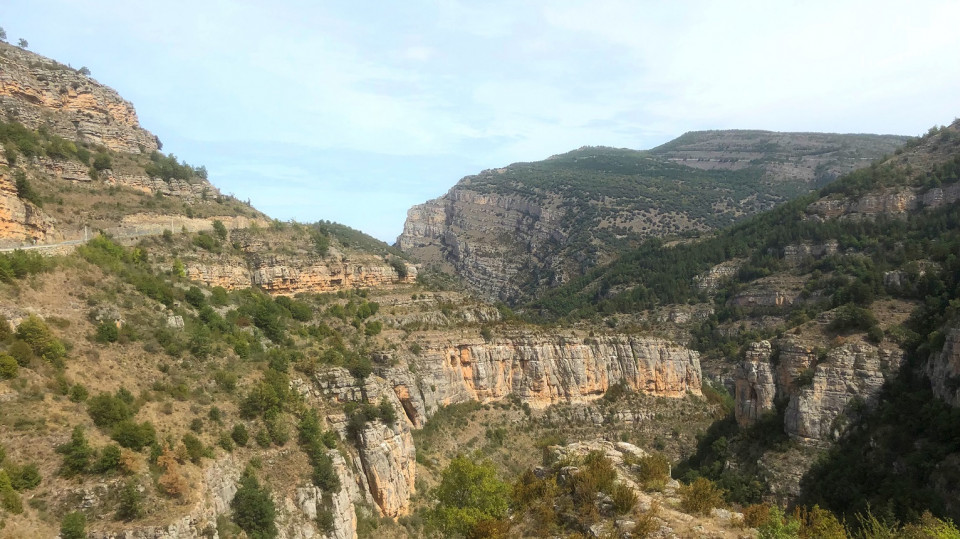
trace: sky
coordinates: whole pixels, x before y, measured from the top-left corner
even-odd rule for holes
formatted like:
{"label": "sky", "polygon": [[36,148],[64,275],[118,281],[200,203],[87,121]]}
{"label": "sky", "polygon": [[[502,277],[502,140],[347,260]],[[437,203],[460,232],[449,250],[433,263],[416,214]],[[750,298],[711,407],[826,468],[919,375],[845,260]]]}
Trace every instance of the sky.
{"label": "sky", "polygon": [[776,1],[515,0],[461,1],[210,0],[139,2],[124,0],[2,0],[0,22],[11,43],[28,39],[29,49],[77,68],[87,66],[98,81],[112,87],[136,107],[141,124],[162,139],[164,151],[208,170],[212,183],[279,220],[338,221],[392,243],[401,231],[408,208],[443,194],[464,176],[519,161],[535,161],[587,145],[648,149],[695,129],[755,129],[917,135],[960,116],[960,0]]}

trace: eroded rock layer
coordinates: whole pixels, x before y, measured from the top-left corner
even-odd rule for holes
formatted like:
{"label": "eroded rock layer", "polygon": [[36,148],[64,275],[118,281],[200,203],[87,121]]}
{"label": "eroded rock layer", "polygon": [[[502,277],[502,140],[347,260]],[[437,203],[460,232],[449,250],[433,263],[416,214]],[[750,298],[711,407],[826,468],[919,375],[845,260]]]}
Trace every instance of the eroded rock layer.
{"label": "eroded rock layer", "polygon": [[3,68],[0,72],[0,117],[7,121],[16,121],[32,129],[44,126],[52,133],[71,140],[78,140],[104,146],[111,150],[128,153],[150,152],[159,149],[159,139],[140,127],[134,106],[120,97],[117,92],[72,68],[35,54],[4,43],[0,43]]}

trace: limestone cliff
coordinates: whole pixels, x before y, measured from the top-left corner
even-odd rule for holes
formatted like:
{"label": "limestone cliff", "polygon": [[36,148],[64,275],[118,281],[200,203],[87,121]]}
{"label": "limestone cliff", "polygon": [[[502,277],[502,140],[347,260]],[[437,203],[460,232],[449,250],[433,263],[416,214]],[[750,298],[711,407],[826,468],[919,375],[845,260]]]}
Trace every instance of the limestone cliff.
{"label": "limestone cliff", "polygon": [[524,281],[530,278],[528,270],[532,267],[542,268],[544,272],[552,272],[551,285],[567,279],[565,271],[554,260],[554,247],[565,238],[562,210],[557,209],[558,200],[551,198],[537,200],[531,197],[480,193],[458,185],[446,195],[410,209],[397,245],[401,250],[415,254],[425,262],[447,266],[465,279],[471,288],[488,297],[509,300],[521,297]]}
{"label": "limestone cliff", "polygon": [[930,377],[934,392],[937,396],[954,406],[960,406],[960,328],[953,328],[947,331],[945,343],[942,350],[937,354],[930,358],[926,367],[927,373]]}
{"label": "limestone cliff", "polygon": [[736,419],[741,426],[749,426],[758,420],[762,414],[773,412],[778,402],[785,402],[784,431],[793,438],[813,442],[829,441],[837,438],[843,431],[851,416],[861,407],[872,407],[885,380],[896,373],[903,359],[903,353],[899,348],[873,345],[860,342],[849,342],[825,352],[790,338],[784,338],[776,342],[776,354],[769,340],[752,344],[736,373],[735,410]]}
{"label": "limestone cliff", "polygon": [[429,408],[431,404],[477,400],[482,402],[501,399],[512,393],[532,406],[541,408],[557,402],[582,402],[600,397],[612,384],[623,383],[632,389],[651,394],[676,397],[688,393],[699,394],[701,383],[699,356],[696,352],[662,339],[630,336],[605,336],[583,339],[558,335],[530,335],[484,342],[437,343],[425,349],[416,363],[418,374],[425,380],[421,389]]}
{"label": "limestone cliff", "polygon": [[150,152],[159,149],[159,140],[140,126],[133,105],[123,99],[113,90],[72,68],[36,54],[4,43],[0,44],[0,116],[4,121],[16,121],[32,129],[44,126],[53,133],[68,139],[88,142],[104,146],[110,150],[127,153]]}
{"label": "limestone cliff", "polygon": [[211,286],[220,286],[230,290],[241,289],[256,286],[271,294],[292,295],[303,292],[322,293],[349,289],[375,287],[380,288],[415,282],[417,273],[416,266],[408,265],[406,275],[401,277],[396,268],[374,255],[358,255],[351,259],[339,259],[335,257],[259,255],[251,254],[246,257],[224,257],[213,263],[204,259],[187,261],[186,274],[189,279]]}
{"label": "limestone cliff", "polygon": [[34,204],[18,197],[16,185],[13,176],[0,167],[0,242],[21,242],[34,243],[57,237],[53,220]]}

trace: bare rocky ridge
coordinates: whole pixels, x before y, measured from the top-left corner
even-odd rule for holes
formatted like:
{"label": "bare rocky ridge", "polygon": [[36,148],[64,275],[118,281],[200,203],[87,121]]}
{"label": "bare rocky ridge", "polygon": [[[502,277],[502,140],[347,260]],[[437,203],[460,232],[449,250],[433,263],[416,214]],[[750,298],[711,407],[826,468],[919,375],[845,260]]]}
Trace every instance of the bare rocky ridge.
{"label": "bare rocky ridge", "polygon": [[0,43],[0,62],[4,68],[0,72],[0,120],[20,122],[32,130],[45,125],[51,132],[70,140],[77,140],[105,146],[110,150],[126,153],[148,153],[160,148],[157,137],[140,127],[134,106],[120,97],[117,92],[70,67],[5,43]]}

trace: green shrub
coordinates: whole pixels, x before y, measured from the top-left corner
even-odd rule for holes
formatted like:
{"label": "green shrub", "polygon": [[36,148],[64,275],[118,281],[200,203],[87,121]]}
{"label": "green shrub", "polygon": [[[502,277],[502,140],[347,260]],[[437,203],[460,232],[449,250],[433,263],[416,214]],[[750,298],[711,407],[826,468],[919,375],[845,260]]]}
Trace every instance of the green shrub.
{"label": "green shrub", "polygon": [[638,496],[631,488],[623,484],[618,483],[614,487],[611,496],[616,514],[621,515],[631,512],[638,502]]}
{"label": "green shrub", "polygon": [[242,424],[237,423],[232,429],[230,435],[232,439],[238,446],[243,447],[247,445],[249,437],[246,427]]}
{"label": "green shrub", "polygon": [[195,464],[199,464],[204,456],[204,448],[202,443],[196,436],[191,433],[187,433],[182,437],[182,441],[187,452],[189,459]]}
{"label": "green shrub", "polygon": [[13,514],[19,514],[23,512],[22,499],[20,495],[15,491],[6,470],[0,469],[0,506],[7,511]]}
{"label": "green shrub", "polygon": [[61,539],[87,539],[86,527],[86,518],[83,513],[76,511],[65,515],[61,523],[60,533]]}
{"label": "green shrub", "polygon": [[0,379],[12,379],[17,377],[19,368],[19,364],[15,358],[9,355],[4,354],[0,356]]}
{"label": "green shrub", "polygon": [[101,152],[96,155],[92,165],[95,170],[100,171],[106,170],[112,168],[112,160],[108,154]]}
{"label": "green shrub", "polygon": [[97,326],[94,338],[96,342],[103,343],[115,343],[119,338],[120,332],[115,322],[111,321],[103,321]]}
{"label": "green shrub", "polygon": [[483,521],[500,519],[507,515],[510,487],[498,479],[493,465],[489,463],[477,464],[466,458],[461,456],[452,460],[443,471],[440,483],[433,492],[438,504],[426,514],[428,523],[444,536],[465,535],[471,532],[473,528]]}
{"label": "green shrub", "polygon": [[13,341],[8,350],[9,355],[15,359],[19,366],[24,367],[28,367],[35,356],[31,347],[24,341],[18,339]]}
{"label": "green shrub", "polygon": [[201,289],[195,286],[191,286],[184,294],[185,301],[197,309],[199,309],[205,305],[206,299]]}
{"label": "green shrub", "polygon": [[104,429],[112,427],[125,420],[129,419],[133,416],[133,412],[125,401],[115,396],[105,393],[101,393],[90,399],[87,404],[88,412],[91,418],[97,426]]}
{"label": "green shrub", "polygon": [[93,455],[93,450],[90,446],[85,436],[84,429],[80,426],[76,426],[73,431],[71,437],[71,441],[58,447],[56,451],[63,455],[63,462],[60,473],[68,478],[86,472],[90,465],[90,461]]}
{"label": "green shrub", "polygon": [[28,201],[39,207],[43,206],[42,200],[39,194],[33,188],[27,179],[26,174],[21,170],[17,170],[14,174],[15,180],[15,184],[17,192],[17,196],[21,199]]}
{"label": "green shrub", "polygon": [[101,450],[99,458],[93,465],[91,469],[94,473],[107,473],[119,469],[121,464],[121,451],[119,446],[111,444],[106,446]]}
{"label": "green shrub", "polygon": [[131,420],[124,420],[114,426],[112,430],[111,436],[120,446],[137,451],[141,450],[145,447],[151,446],[157,444],[155,428],[152,423],[148,421],[138,424]]}
{"label": "green shrub", "polygon": [[769,516],[766,522],[758,527],[758,539],[784,539],[795,538],[799,536],[800,526],[800,522],[788,515],[785,515],[781,509],[777,506],[772,506],[769,512]]}
{"label": "green shrub", "polygon": [[77,403],[85,401],[89,395],[88,391],[85,386],[79,384],[75,384],[71,386],[68,392],[68,397],[70,401]]}
{"label": "green shrub", "polygon": [[661,490],[670,478],[670,462],[665,456],[659,453],[653,453],[639,459],[635,468],[638,480],[643,487],[649,489]]}
{"label": "green shrub", "polygon": [[226,240],[228,233],[227,229],[223,222],[219,220],[214,220],[212,224],[213,230],[217,238],[221,240]]}
{"label": "green shrub", "polygon": [[30,490],[37,487],[42,481],[42,477],[37,466],[34,462],[23,466],[6,466],[13,488],[18,491]]}
{"label": "green shrub", "polygon": [[701,477],[689,484],[682,486],[679,490],[681,508],[686,512],[692,514],[699,514],[708,515],[713,508],[722,507],[724,498],[722,489],[719,489],[713,482],[708,479]]}
{"label": "green shrub", "polygon": [[133,481],[126,483],[120,493],[120,499],[116,515],[117,520],[130,521],[142,517],[144,513],[142,502],[142,497],[137,484]]}
{"label": "green shrub", "polygon": [[276,510],[270,493],[260,485],[253,473],[248,468],[240,479],[240,485],[231,503],[233,521],[252,538],[258,538],[269,539],[277,536],[278,532],[275,523]]}
{"label": "green shrub", "polygon": [[35,355],[52,362],[62,359],[66,354],[66,350],[64,345],[59,339],[54,336],[52,332],[43,320],[32,314],[18,326],[15,335],[18,338],[28,344]]}
{"label": "green shrub", "polygon": [[223,449],[228,452],[233,452],[235,448],[235,445],[231,437],[230,433],[225,432],[221,432],[218,438],[218,445]]}

